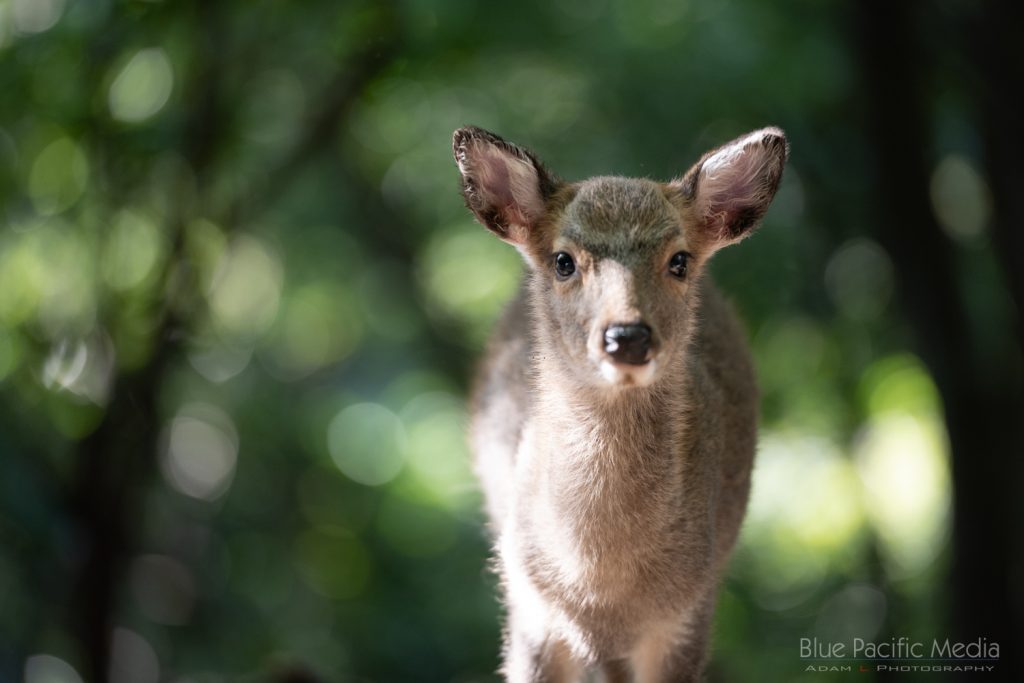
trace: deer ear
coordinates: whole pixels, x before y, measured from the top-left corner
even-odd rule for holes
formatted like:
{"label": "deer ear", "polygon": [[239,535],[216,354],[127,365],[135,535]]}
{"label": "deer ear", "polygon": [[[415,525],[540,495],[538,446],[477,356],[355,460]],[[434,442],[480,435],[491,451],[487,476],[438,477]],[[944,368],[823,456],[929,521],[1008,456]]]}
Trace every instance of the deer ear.
{"label": "deer ear", "polygon": [[525,244],[544,214],[547,200],[557,190],[558,182],[530,152],[482,129],[470,126],[456,130],[453,136],[453,152],[462,178],[462,192],[467,206],[481,223],[504,240],[519,245]]}
{"label": "deer ear", "polygon": [[705,243],[713,250],[738,241],[751,233],[765,213],[778,188],[789,149],[784,133],[780,128],[769,127],[750,133],[707,153],[680,179],[670,183],[682,196],[689,206]]}

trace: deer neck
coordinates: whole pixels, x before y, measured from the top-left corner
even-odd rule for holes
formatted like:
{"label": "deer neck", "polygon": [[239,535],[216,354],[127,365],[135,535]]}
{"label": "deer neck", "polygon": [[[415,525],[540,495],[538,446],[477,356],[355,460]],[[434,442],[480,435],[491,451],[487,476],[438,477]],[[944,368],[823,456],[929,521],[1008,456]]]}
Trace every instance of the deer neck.
{"label": "deer neck", "polygon": [[621,547],[663,525],[674,524],[683,473],[687,415],[685,371],[666,367],[662,377],[672,377],[672,384],[664,379],[648,387],[620,389],[585,387],[571,381],[560,367],[549,367],[551,360],[537,360],[534,414],[524,445],[519,484],[526,497],[524,514],[535,516],[535,523],[558,530],[559,540],[583,555],[605,553],[613,546]]}

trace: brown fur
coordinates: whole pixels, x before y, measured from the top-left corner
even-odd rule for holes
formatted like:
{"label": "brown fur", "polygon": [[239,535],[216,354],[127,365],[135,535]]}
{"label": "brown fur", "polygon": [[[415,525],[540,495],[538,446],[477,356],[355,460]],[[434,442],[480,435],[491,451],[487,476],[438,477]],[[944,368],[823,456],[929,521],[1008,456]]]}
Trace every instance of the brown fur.
{"label": "brown fur", "polygon": [[[598,667],[609,681],[697,681],[703,669],[716,590],[744,514],[755,447],[758,401],[753,371],[739,325],[703,269],[712,252],[745,236],[763,214],[778,185],[787,150],[781,131],[766,128],[707,154],[682,180],[666,184],[607,176],[569,185],[555,180],[531,154],[478,128],[458,130],[454,144],[468,206],[491,231],[520,248],[530,268],[520,292],[497,326],[473,394],[471,440],[493,530],[508,612],[503,672],[509,681],[571,681]],[[610,325],[643,321],[652,329],[652,361],[642,366],[614,366],[602,352],[602,332]],[[578,272],[561,282],[552,275],[553,253],[571,253]],[[681,281],[665,271],[672,253],[690,254],[687,276]]]}

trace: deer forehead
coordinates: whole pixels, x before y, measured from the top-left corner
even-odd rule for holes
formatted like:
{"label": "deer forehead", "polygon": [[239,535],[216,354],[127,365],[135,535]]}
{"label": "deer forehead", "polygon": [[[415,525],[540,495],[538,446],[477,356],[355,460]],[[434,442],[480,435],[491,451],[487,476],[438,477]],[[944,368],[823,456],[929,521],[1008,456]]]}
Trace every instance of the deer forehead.
{"label": "deer forehead", "polygon": [[598,177],[580,183],[572,200],[566,208],[556,244],[574,244],[590,253],[596,259],[611,258],[621,260],[644,259],[666,248],[667,243],[683,238],[679,211],[667,198],[662,185],[651,180],[615,177]]}

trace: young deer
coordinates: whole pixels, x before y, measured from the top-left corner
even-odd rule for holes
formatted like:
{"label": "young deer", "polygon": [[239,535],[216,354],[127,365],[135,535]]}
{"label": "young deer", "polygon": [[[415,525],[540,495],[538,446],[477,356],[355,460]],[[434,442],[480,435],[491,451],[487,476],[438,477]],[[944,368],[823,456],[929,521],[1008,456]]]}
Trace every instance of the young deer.
{"label": "young deer", "polygon": [[453,145],[466,204],[482,224],[521,252],[529,268],[520,292],[499,324],[477,382],[472,410],[471,441],[493,531],[507,609],[503,672],[508,681],[575,681],[598,667],[609,681],[671,682],[699,680],[704,665],[717,586],[744,516],[755,448],[758,398],[749,352],[733,314],[704,271],[712,253],[749,235],[764,214],[779,184],[789,148],[781,129],[759,129],[706,154],[682,177],[667,183],[613,176],[565,183],[546,170],[532,153],[477,127],[456,130]]}

